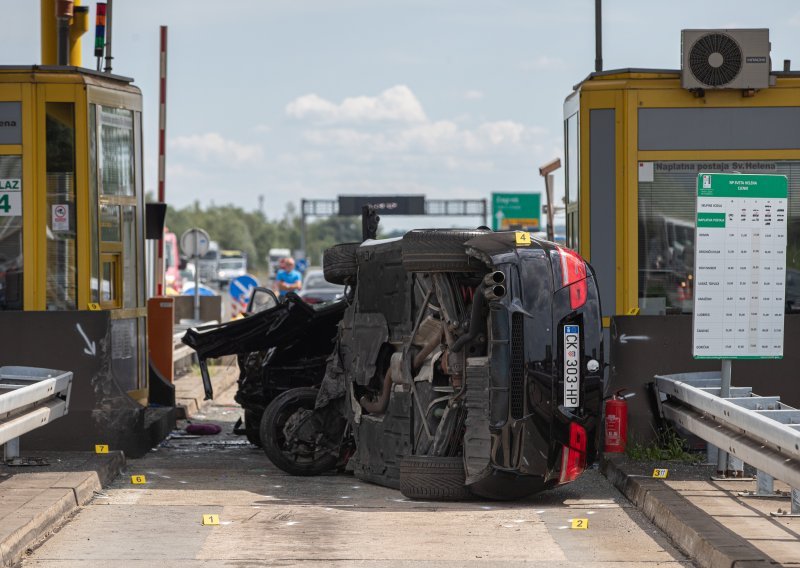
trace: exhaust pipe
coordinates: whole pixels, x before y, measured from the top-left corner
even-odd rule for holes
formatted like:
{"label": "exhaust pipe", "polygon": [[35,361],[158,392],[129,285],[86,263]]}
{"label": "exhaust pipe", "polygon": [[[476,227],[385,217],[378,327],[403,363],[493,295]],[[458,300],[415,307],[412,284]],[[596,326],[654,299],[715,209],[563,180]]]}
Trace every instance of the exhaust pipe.
{"label": "exhaust pipe", "polygon": [[486,288],[492,287],[499,284],[503,284],[505,280],[505,274],[501,271],[498,270],[485,275],[483,282]]}
{"label": "exhaust pipe", "polygon": [[497,284],[492,286],[487,286],[484,290],[484,295],[487,300],[491,301],[499,299],[505,296],[506,292],[506,288],[501,284]]}

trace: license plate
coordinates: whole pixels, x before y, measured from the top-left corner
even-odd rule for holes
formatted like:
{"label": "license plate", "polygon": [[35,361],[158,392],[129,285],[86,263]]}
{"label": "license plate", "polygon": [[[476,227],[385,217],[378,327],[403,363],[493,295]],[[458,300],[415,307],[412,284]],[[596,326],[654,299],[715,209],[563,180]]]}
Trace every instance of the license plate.
{"label": "license plate", "polygon": [[569,408],[576,408],[580,406],[580,339],[579,326],[575,325],[564,325],[564,333],[564,407]]}

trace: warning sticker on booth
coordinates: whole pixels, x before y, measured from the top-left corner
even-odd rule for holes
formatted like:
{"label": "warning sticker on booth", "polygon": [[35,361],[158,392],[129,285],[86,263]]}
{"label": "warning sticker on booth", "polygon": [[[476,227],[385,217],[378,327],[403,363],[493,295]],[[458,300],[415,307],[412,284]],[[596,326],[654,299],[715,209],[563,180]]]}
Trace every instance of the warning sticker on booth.
{"label": "warning sticker on booth", "polygon": [[69,222],[69,204],[56,204],[52,206],[52,218],[51,229],[54,231],[70,231]]}

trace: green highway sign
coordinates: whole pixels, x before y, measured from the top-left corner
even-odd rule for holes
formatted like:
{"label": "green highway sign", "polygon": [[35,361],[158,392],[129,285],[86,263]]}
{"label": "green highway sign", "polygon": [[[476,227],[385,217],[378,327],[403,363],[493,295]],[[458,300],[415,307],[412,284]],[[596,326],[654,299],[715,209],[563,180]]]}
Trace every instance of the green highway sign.
{"label": "green highway sign", "polygon": [[541,193],[492,193],[492,230],[518,230],[537,231],[541,230]]}

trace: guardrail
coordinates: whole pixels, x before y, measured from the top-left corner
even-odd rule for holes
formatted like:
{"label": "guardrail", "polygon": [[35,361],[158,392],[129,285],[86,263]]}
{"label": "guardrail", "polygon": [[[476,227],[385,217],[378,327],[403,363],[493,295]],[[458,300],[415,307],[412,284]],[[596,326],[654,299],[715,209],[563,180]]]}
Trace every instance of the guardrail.
{"label": "guardrail", "polygon": [[2,366],[0,370],[0,444],[4,444],[4,452],[6,461],[19,457],[19,437],[24,434],[67,414],[68,410],[73,374],[69,372],[31,367],[13,366]]}
{"label": "guardrail", "polygon": [[175,378],[187,371],[196,360],[194,350],[182,343],[181,339],[185,333],[185,329],[181,331],[173,334],[173,371]]}
{"label": "guardrail", "polygon": [[183,323],[174,325],[173,344],[173,373],[175,378],[189,371],[192,365],[199,362],[193,349],[182,342],[182,338],[190,327],[194,327],[217,324],[218,320],[210,320],[191,324]]}
{"label": "guardrail", "polygon": [[[722,375],[717,372],[656,375],[656,387],[667,398],[659,400],[662,417],[672,421],[737,459],[757,468],[757,492],[740,494],[744,496],[774,497],[773,479],[779,479],[791,487],[791,516],[800,515],[800,411],[781,402],[779,396],[759,396],[753,393],[751,387],[730,387],[729,397],[721,397]],[[786,515],[781,510],[773,515]]]}

